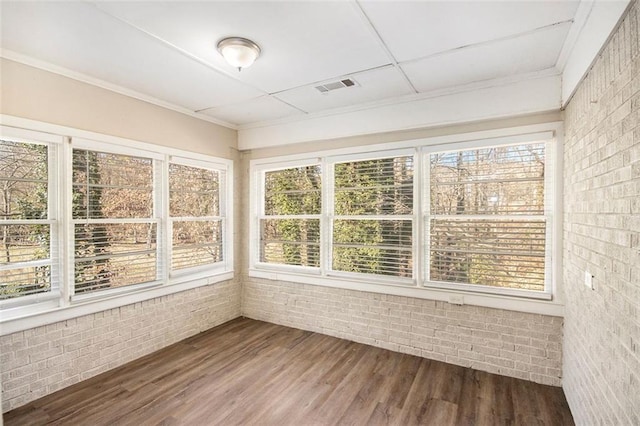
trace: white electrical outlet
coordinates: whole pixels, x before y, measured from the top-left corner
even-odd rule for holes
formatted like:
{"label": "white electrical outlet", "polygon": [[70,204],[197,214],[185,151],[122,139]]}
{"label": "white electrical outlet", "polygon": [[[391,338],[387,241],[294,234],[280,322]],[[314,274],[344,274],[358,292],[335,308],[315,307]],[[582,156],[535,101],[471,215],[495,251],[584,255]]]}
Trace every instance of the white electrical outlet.
{"label": "white electrical outlet", "polygon": [[448,301],[450,304],[457,305],[463,305],[464,303],[464,297],[461,295],[450,295]]}
{"label": "white electrical outlet", "polygon": [[584,282],[585,286],[592,290],[594,289],[593,284],[593,276],[589,271],[585,271],[585,280]]}

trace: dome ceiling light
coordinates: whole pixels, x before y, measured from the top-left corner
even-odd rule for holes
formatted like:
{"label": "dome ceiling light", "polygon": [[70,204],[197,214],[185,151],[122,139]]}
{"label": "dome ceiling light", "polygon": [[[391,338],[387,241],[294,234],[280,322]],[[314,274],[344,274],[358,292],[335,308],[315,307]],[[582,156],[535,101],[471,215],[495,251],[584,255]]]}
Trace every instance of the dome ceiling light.
{"label": "dome ceiling light", "polygon": [[261,52],[260,47],[254,42],[248,39],[240,37],[229,37],[221,40],[217,43],[217,48],[220,53],[230,65],[236,68],[240,71],[244,68],[251,66],[259,56]]}

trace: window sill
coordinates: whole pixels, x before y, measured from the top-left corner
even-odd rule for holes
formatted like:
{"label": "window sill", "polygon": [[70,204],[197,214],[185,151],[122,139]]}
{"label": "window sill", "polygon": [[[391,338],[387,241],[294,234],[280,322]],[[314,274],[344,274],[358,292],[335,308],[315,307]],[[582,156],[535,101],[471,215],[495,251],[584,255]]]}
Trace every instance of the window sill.
{"label": "window sill", "polygon": [[538,314],[564,317],[564,305],[556,301],[549,300],[529,299],[515,296],[480,293],[451,289],[428,287],[419,287],[414,285],[400,284],[385,284],[366,282],[333,276],[327,277],[269,270],[249,269],[249,277],[314,285],[367,292],[400,296],[431,300],[442,301],[454,304],[462,304]]}
{"label": "window sill", "polygon": [[0,335],[6,335],[25,330],[75,318],[148,300],[232,279],[234,275],[233,270],[211,274],[206,277],[195,278],[188,281],[166,285],[148,286],[122,293],[101,296],[97,294],[91,298],[73,301],[69,306],[52,306],[48,304],[41,306],[39,311],[33,312],[34,306],[27,306],[0,311]]}

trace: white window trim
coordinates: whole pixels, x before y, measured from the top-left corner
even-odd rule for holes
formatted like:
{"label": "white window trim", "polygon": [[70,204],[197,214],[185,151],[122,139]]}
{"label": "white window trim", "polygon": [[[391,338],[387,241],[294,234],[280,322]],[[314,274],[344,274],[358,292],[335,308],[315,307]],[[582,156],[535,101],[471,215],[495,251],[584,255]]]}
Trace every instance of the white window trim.
{"label": "white window trim", "polygon": [[[531,219],[544,221],[546,228],[545,236],[546,240],[545,249],[545,288],[543,292],[538,291],[502,288],[497,288],[483,285],[435,281],[427,280],[428,274],[429,260],[425,261],[422,268],[424,276],[423,285],[427,287],[520,297],[545,300],[552,300],[554,295],[553,290],[553,272],[551,255],[554,249],[552,242],[554,237],[552,224],[554,215],[553,207],[554,201],[552,184],[558,172],[554,167],[554,148],[553,136],[549,134],[545,143],[545,162],[548,158],[550,162],[545,164],[545,172],[549,171],[552,173],[545,173],[544,186],[545,192],[544,209],[544,215],[500,215],[499,219],[509,219],[520,220]],[[480,148],[487,148],[499,146],[512,146],[535,141],[539,135],[520,135],[516,138],[500,138],[481,140],[471,144],[467,142],[453,143],[444,146],[435,145],[421,147],[422,159],[419,163],[424,165],[429,164],[431,153],[454,152]],[[432,217],[430,213],[429,199],[430,200],[429,185],[424,185],[424,193],[425,204],[422,211],[421,222],[426,223],[424,237],[425,245],[428,245],[430,234],[428,229],[431,217],[443,218],[447,216],[439,214]],[[469,219],[493,219],[485,215],[463,215],[462,218]]]}
{"label": "white window trim", "polygon": [[[337,220],[411,220],[413,241],[418,241],[415,227],[419,219],[419,204],[413,204],[413,213],[408,215],[335,215],[335,186],[334,181],[335,165],[341,163],[411,156],[414,160],[414,167],[419,161],[415,161],[418,157],[416,148],[404,148],[381,151],[325,156],[325,162],[327,170],[327,182],[322,185],[326,190],[327,204],[323,203],[323,209],[329,225],[325,227],[326,239],[328,247],[328,255],[325,259],[323,274],[328,277],[342,277],[346,279],[356,279],[382,283],[410,285],[420,282],[417,265],[414,258],[412,276],[408,278],[362,273],[357,273],[334,270],[331,262],[334,245],[333,240],[333,224]],[[413,189],[414,201],[418,186],[414,169]],[[412,256],[416,255],[415,245],[412,249]]]}
{"label": "white window trim", "polygon": [[[233,186],[234,182],[233,161],[216,157],[83,130],[0,114],[3,135],[12,140],[31,142],[35,141],[56,144],[57,158],[61,160],[54,162],[70,165],[65,170],[49,171],[55,177],[53,184],[58,192],[57,200],[49,205],[56,207],[49,220],[56,219],[59,234],[67,237],[59,239],[58,250],[60,254],[61,284],[59,294],[45,293],[7,300],[0,312],[0,335],[5,335],[114,308],[229,280],[234,277],[233,240]],[[224,261],[170,277],[166,265],[159,264],[165,271],[160,280],[72,297],[73,246],[71,212],[71,142],[74,148],[88,149],[151,158],[162,161],[163,168],[168,168],[169,161],[223,171],[225,176],[224,183],[220,188],[221,208],[223,215],[223,239]],[[158,207],[164,210],[168,203],[168,189],[163,187],[165,194],[155,194]],[[146,221],[166,222],[167,214],[162,214]]]}
{"label": "white window trim", "polygon": [[[250,255],[249,276],[259,278],[427,299],[558,316],[564,316],[564,300],[561,269],[562,239],[561,221],[562,213],[562,160],[563,122],[551,122],[540,124],[397,142],[258,159],[250,161]],[[422,170],[423,156],[430,152],[474,148],[482,146],[509,145],[544,140],[554,140],[546,144],[549,173],[545,176],[545,208],[550,205],[553,212],[545,212],[548,227],[547,238],[552,238],[552,244],[548,245],[545,275],[549,274],[550,278],[545,281],[547,288],[544,292],[520,290],[500,289],[484,286],[424,282],[426,263],[422,259],[428,250],[419,244],[414,244],[414,256],[421,265],[415,272],[416,284],[407,285],[396,279],[387,279],[367,274],[356,277],[351,274],[338,274],[331,272],[327,264],[330,260],[330,244],[326,243],[330,229],[326,222],[333,218],[325,212],[332,202],[327,196],[333,191],[324,189],[331,181],[331,162],[347,161],[352,158],[379,158],[409,149],[417,152],[415,160],[414,182],[425,178],[429,170]],[[321,220],[321,269],[312,273],[286,265],[266,264],[255,261],[260,239],[258,213],[262,206],[261,197],[264,192],[262,177],[265,171],[318,163],[320,159],[323,169],[323,213]],[[414,211],[414,231],[423,235],[429,231],[424,220],[428,199],[424,184],[422,194],[414,187],[415,204]],[[424,238],[416,241],[427,242]]]}
{"label": "white window trim", "polygon": [[[230,266],[226,258],[232,254],[227,251],[227,245],[233,239],[227,225],[230,219],[228,215],[195,217],[179,217],[170,215],[169,206],[169,184],[164,188],[163,201],[163,211],[168,223],[166,230],[167,265],[164,265],[168,279],[174,282],[181,282],[193,276],[206,276],[212,270],[226,271]],[[193,267],[175,270],[171,270],[171,263],[173,246],[169,242],[169,237],[173,231],[173,223],[177,221],[214,221],[219,219],[222,229],[223,253],[223,260],[210,265],[201,265]],[[219,173],[219,213],[230,211],[233,203],[229,202],[232,189],[227,183],[229,179],[229,171],[224,163],[207,162],[196,159],[169,155],[164,164],[163,173],[167,174],[166,182],[168,182],[169,164],[176,164],[211,170]]]}
{"label": "white window trim", "polygon": [[[260,260],[261,240],[260,231],[260,224],[261,220],[270,219],[318,219],[322,222],[322,214],[274,215],[265,215],[264,203],[258,201],[264,199],[265,189],[265,173],[268,171],[276,171],[294,167],[301,167],[318,165],[322,166],[322,163],[316,158],[307,158],[299,161],[288,161],[278,162],[267,167],[258,168],[250,172],[250,175],[255,177],[254,185],[250,185],[250,190],[252,194],[250,202],[250,206],[251,211],[256,213],[251,215],[250,236],[250,264],[266,270],[272,269],[277,270],[287,270],[295,273],[320,274],[322,267],[317,267],[294,265],[282,265],[263,262]],[[320,246],[322,251],[323,243],[322,245],[322,234],[320,237]],[[324,184],[324,169],[322,169],[323,186]],[[324,194],[323,190],[320,194]]]}

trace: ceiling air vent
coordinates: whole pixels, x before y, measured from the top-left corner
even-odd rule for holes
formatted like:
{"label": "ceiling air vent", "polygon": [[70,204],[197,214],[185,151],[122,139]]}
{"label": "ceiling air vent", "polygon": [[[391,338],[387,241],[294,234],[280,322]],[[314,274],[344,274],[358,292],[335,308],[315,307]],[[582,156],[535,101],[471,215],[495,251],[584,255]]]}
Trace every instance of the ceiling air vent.
{"label": "ceiling air vent", "polygon": [[343,80],[327,83],[323,85],[318,86],[314,87],[321,93],[326,93],[331,91],[354,86],[358,83],[351,79],[343,79]]}

